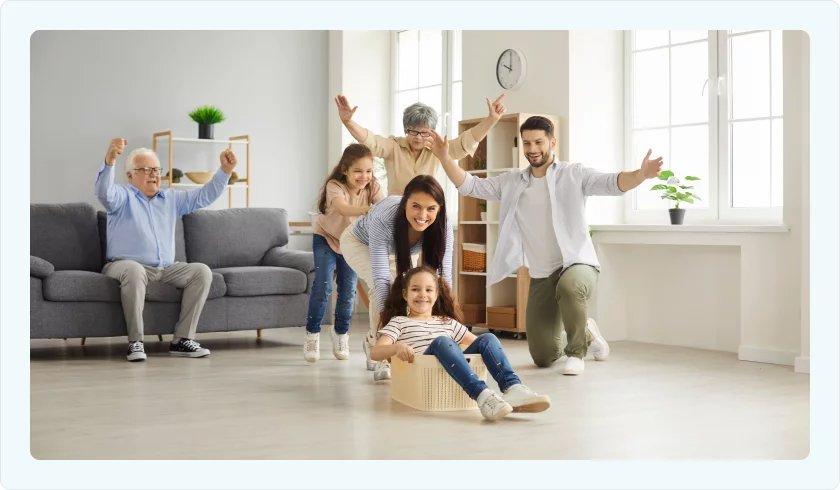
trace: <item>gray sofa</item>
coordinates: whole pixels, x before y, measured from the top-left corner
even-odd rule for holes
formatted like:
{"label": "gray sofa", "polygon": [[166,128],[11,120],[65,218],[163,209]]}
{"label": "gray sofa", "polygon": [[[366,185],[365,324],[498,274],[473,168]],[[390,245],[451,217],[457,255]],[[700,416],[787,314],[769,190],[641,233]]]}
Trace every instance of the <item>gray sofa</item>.
{"label": "gray sofa", "polygon": [[[205,263],[213,272],[213,281],[198,327],[198,333],[262,329],[306,325],[309,293],[314,279],[313,253],[283,248],[288,242],[288,222],[284,209],[247,208],[215,211],[201,210],[178,219],[176,234],[176,261]],[[30,338],[72,338],[126,336],[126,327],[121,305],[118,281],[100,273],[105,262],[106,234],[106,214],[85,203],[55,205],[31,204],[30,228]],[[145,335],[172,334],[180,312],[181,289],[158,282],[149,282],[144,312]]]}

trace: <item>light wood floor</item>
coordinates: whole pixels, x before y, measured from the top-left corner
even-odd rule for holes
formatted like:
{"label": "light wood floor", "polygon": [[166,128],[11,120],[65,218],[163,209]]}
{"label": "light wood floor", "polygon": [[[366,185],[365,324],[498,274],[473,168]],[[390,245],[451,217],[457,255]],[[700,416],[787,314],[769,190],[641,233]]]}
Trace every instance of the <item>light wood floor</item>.
{"label": "light wood floor", "polygon": [[208,334],[198,338],[213,354],[203,359],[172,358],[167,354],[168,342],[147,336],[147,363],[125,362],[125,338],[89,339],[83,348],[74,340],[31,341],[31,454],[38,459],[648,459],[652,458],[699,459],[802,459],[809,453],[809,376],[793,373],[790,367],[741,362],[732,354],[628,342],[613,342],[611,357],[605,362],[588,361],[583,377],[563,377],[560,365],[540,370],[531,363],[525,340],[503,340],[504,347],[523,383],[551,397],[553,406],[543,414],[515,414],[495,423],[484,422],[477,411],[420,413],[391,400],[389,382],[375,384],[364,366],[360,343],[368,321],[364,317],[353,320],[350,361],[333,359],[327,334],[322,336],[322,360],[312,365],[302,360],[302,328],[267,330],[258,342],[255,332]]}

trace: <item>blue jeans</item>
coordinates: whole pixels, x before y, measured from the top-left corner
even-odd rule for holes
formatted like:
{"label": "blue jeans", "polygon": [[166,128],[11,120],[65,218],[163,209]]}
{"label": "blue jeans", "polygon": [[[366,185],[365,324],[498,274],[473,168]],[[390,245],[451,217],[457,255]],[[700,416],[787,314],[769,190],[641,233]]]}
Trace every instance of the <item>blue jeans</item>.
{"label": "blue jeans", "polygon": [[313,249],[315,269],[315,277],[310,295],[306,331],[310,333],[319,333],[328,302],[331,294],[334,274],[337,283],[338,293],[335,310],[335,331],[340,334],[348,333],[355,298],[357,282],[357,275],[349,266],[342,255],[332,250],[327,241],[323,236],[316,234],[313,237]]}
{"label": "blue jeans", "polygon": [[485,382],[479,379],[473,372],[465,357],[466,354],[480,354],[491,375],[496,381],[503,394],[511,386],[522,383],[513,370],[496,336],[489,333],[481,334],[464,352],[453,339],[443,336],[435,338],[424,353],[424,355],[434,355],[448,373],[465,391],[474,401],[482,391],[488,388]]}

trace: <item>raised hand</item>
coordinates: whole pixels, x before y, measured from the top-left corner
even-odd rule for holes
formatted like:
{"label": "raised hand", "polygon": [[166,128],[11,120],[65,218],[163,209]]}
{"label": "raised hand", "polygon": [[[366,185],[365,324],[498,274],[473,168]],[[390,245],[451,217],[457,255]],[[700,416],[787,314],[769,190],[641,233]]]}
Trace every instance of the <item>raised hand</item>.
{"label": "raised hand", "polygon": [[439,133],[432,129],[428,129],[432,136],[431,141],[429,144],[429,148],[438,159],[442,160],[447,157],[449,150],[449,146],[448,137],[441,137]]}
{"label": "raised hand", "polygon": [[231,149],[225,149],[220,155],[221,168],[225,173],[230,174],[236,166],[237,162],[237,157]]}
{"label": "raised hand", "polygon": [[123,152],[127,143],[127,140],[120,138],[116,138],[111,140],[108,150],[106,154],[105,163],[109,166],[113,166],[115,162],[117,157]]}
{"label": "raised hand", "polygon": [[354,114],[358,107],[357,105],[351,109],[350,105],[345,96],[339,94],[335,99],[336,104],[338,109],[340,120],[344,123],[351,121]]}
{"label": "raised hand", "polygon": [[641,167],[641,171],[645,179],[650,179],[658,176],[660,173],[664,162],[662,156],[651,160],[650,157],[652,153],[652,149],[649,149],[642,163]]}
{"label": "raised hand", "polygon": [[505,108],[502,100],[505,94],[501,94],[496,100],[492,102],[487,97],[486,99],[489,113],[489,117],[493,119],[494,123],[498,121],[505,112]]}

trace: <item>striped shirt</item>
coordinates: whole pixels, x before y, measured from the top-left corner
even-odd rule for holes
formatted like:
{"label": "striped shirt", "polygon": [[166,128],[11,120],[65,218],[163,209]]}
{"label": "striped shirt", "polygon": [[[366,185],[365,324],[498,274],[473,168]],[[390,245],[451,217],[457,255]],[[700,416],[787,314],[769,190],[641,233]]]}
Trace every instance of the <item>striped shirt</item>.
{"label": "striped shirt", "polygon": [[408,344],[416,354],[423,354],[434,339],[441,336],[452,338],[456,343],[460,343],[468,331],[466,327],[453,319],[443,320],[438,317],[428,320],[412,319],[404,316],[392,317],[386,326],[379,330],[378,335],[386,335],[396,342]]}
{"label": "striped shirt", "polygon": [[[372,274],[379,312],[384,310],[385,303],[390,292],[391,281],[389,256],[396,254],[394,235],[394,223],[402,196],[388,196],[374,205],[367,214],[358,218],[353,225],[352,232],[360,241],[369,247]],[[445,248],[442,263],[442,278],[452,287],[453,233],[450,221],[446,220]],[[416,255],[421,252],[424,238],[422,237],[410,250],[410,255]],[[446,219],[444,215],[440,214],[437,219]]]}

